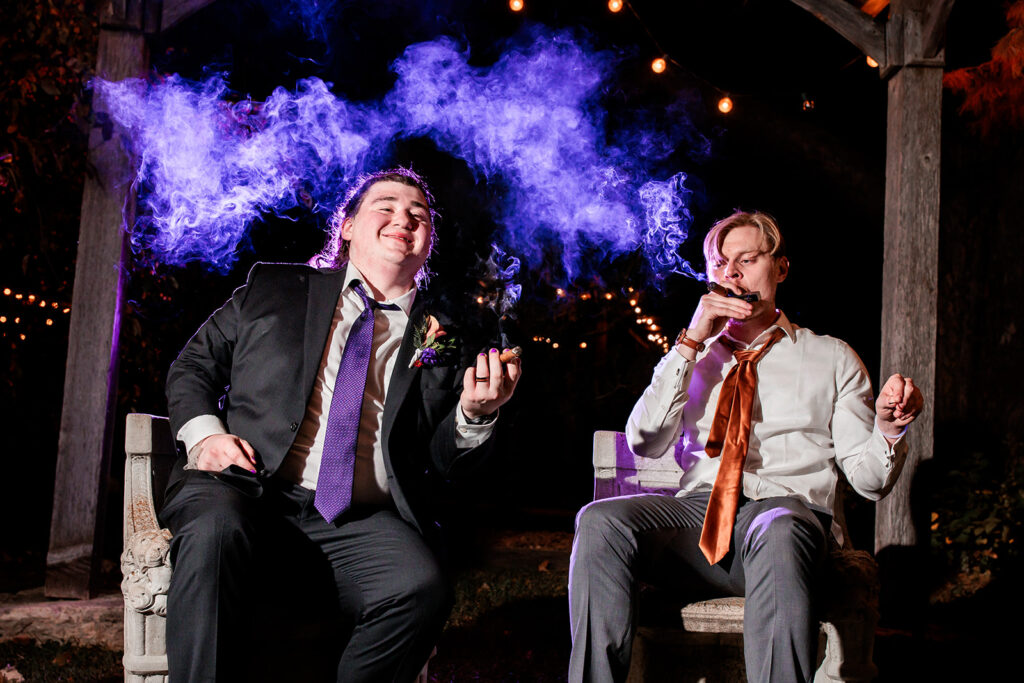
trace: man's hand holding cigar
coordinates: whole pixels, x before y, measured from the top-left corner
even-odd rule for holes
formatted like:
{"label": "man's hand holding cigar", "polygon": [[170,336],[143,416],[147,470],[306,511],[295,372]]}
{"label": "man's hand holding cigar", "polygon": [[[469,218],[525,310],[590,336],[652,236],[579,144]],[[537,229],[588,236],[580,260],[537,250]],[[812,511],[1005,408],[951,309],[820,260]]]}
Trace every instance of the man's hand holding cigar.
{"label": "man's hand holding cigar", "polygon": [[487,352],[478,354],[475,367],[471,367],[466,370],[460,402],[461,409],[467,418],[475,420],[493,415],[499,408],[511,398],[520,376],[520,347],[506,349],[499,353],[498,349],[492,348]]}

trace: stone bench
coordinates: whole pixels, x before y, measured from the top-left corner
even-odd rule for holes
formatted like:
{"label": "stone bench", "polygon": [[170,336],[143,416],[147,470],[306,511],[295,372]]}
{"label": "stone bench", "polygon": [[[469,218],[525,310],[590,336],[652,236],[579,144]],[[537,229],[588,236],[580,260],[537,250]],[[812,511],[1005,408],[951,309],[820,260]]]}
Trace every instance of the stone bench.
{"label": "stone bench", "polygon": [[[124,543],[121,564],[123,578],[121,586],[124,599],[124,680],[128,683],[164,683],[167,679],[168,667],[166,649],[166,600],[172,570],[169,555],[170,531],[159,526],[156,511],[160,508],[171,468],[177,456],[175,445],[167,418],[141,414],[128,414],[125,441],[126,456],[124,498]],[[427,664],[425,664],[415,683],[427,683]]]}
{"label": "stone bench", "polygon": [[[689,681],[744,680],[742,652],[743,598],[725,597],[682,605],[677,625],[670,627],[646,624],[642,616],[634,643],[634,654],[629,677],[630,682],[669,680]],[[869,553],[850,548],[841,500],[837,500],[836,519],[847,541],[846,547],[831,552],[826,580],[827,594],[821,629],[820,665],[815,676],[816,683],[835,681],[869,681],[878,674],[872,660],[875,628],[877,624],[879,583],[877,563]],[[623,433],[599,430],[594,436],[593,459],[595,481],[594,500],[641,493],[675,494],[682,471],[677,458],[666,456],[654,459],[635,456],[628,447]]]}

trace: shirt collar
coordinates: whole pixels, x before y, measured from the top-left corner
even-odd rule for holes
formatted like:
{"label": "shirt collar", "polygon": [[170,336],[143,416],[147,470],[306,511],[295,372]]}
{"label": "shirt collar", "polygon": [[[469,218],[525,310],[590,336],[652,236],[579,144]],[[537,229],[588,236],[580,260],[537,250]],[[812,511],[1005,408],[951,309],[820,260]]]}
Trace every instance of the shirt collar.
{"label": "shirt collar", "polygon": [[[410,315],[415,299],[417,292],[416,286],[410,289],[410,290],[395,298],[381,303],[392,304],[396,305],[404,312],[407,317]],[[365,282],[365,279],[357,268],[351,262],[347,263],[344,281],[345,283],[345,288],[351,288],[356,281]]]}
{"label": "shirt collar", "polygon": [[742,342],[730,336],[727,332],[727,327],[715,337],[716,342],[721,337],[726,337],[738,348],[754,348],[765,342],[776,328],[782,329],[792,342],[796,342],[796,330],[783,311],[779,310],[779,314],[774,323],[765,330],[748,346]]}

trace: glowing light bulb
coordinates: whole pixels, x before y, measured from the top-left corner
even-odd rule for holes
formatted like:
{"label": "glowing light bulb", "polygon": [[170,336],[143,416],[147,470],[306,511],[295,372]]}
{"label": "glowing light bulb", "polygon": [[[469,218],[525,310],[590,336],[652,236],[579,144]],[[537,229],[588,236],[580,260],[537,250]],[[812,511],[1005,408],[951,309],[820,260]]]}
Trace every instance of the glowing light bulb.
{"label": "glowing light bulb", "polygon": [[609,292],[604,294],[606,295],[605,296],[606,300],[610,300],[613,298],[613,294]]}
{"label": "glowing light bulb", "polygon": [[651,62],[651,69],[654,73],[659,74],[664,72],[667,67],[667,63],[665,59],[661,57],[658,57]]}
{"label": "glowing light bulb", "polygon": [[557,288],[556,291],[556,295],[559,297],[563,297],[565,294],[565,290],[561,288]]}
{"label": "glowing light bulb", "polygon": [[866,62],[870,68],[876,68],[880,65],[874,58],[867,54],[866,58]]}
{"label": "glowing light bulb", "polygon": [[524,0],[509,0],[509,6],[512,11],[517,12],[521,11],[524,7]]}
{"label": "glowing light bulb", "polygon": [[733,101],[727,95],[719,100],[718,105],[719,111],[726,114],[732,111],[733,107]]}
{"label": "glowing light bulb", "polygon": [[48,326],[52,326],[53,324],[53,320],[48,318],[47,320],[46,318],[45,324]]}
{"label": "glowing light bulb", "polygon": [[579,348],[584,349],[588,348],[587,347],[587,343],[585,342],[580,342],[579,347]]}
{"label": "glowing light bulb", "polygon": [[482,296],[478,296],[476,299],[477,303],[479,304],[483,304],[484,302],[484,297]]}
{"label": "glowing light bulb", "polygon": [[809,98],[805,98],[802,103],[802,107],[804,111],[810,111],[815,108],[815,104],[814,100]]}
{"label": "glowing light bulb", "polygon": [[607,5],[609,10],[613,13],[619,12],[623,7],[623,0],[609,0]]}
{"label": "glowing light bulb", "polygon": [[552,344],[552,348],[555,349],[559,348],[559,344],[556,342]]}
{"label": "glowing light bulb", "polygon": [[9,288],[4,288],[3,293],[4,295],[9,296],[12,294],[12,290]]}

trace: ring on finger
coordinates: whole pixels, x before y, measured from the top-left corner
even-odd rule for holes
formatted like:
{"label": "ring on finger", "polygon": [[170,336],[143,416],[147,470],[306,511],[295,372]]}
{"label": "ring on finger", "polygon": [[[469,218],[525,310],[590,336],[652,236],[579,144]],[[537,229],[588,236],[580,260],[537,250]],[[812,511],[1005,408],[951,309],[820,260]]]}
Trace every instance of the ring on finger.
{"label": "ring on finger", "polygon": [[485,376],[486,377],[475,376],[474,378],[475,382],[479,383],[483,382],[487,382],[489,381],[489,377]]}

